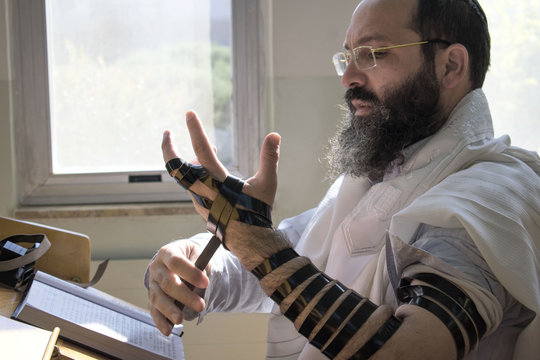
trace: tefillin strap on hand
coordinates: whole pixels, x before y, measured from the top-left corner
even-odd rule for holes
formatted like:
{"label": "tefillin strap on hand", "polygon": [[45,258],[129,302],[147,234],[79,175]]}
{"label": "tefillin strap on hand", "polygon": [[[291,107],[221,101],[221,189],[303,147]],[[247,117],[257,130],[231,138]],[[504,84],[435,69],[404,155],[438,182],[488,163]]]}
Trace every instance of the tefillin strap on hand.
{"label": "tefillin strap on hand", "polygon": [[[210,211],[207,221],[207,230],[214,235],[196,261],[194,266],[203,271],[221,243],[227,250],[225,243],[225,233],[228,223],[233,220],[256,226],[270,228],[272,227],[271,214],[271,209],[269,205],[242,192],[244,181],[233,176],[228,176],[224,182],[220,182],[211,177],[203,166],[190,164],[179,158],[175,158],[167,162],[166,168],[170,175],[174,177],[177,183],[190,192],[198,204]],[[197,180],[216,192],[215,200],[211,200],[200,195],[190,189]],[[189,288],[193,289],[192,285],[184,281]]]}

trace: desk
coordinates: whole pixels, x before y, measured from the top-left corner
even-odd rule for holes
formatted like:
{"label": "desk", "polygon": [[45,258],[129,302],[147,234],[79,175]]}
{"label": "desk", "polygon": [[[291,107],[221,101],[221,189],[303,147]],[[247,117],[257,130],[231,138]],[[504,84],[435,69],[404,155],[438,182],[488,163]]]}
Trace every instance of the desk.
{"label": "desk", "polygon": [[[111,360],[109,358],[85,348],[69,342],[69,341],[59,338],[56,345],[60,348],[62,354],[70,358],[80,360]],[[13,290],[0,287],[0,315],[7,317],[10,317],[13,312],[20,301],[22,297],[22,293]],[[60,336],[62,336],[62,332],[60,328]]]}

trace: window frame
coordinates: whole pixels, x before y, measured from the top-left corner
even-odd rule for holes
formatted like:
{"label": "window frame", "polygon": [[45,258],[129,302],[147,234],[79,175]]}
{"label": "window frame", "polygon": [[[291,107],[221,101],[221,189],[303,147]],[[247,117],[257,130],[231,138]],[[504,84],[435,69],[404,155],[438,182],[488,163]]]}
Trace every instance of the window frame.
{"label": "window frame", "polygon": [[[52,174],[49,93],[46,34],[45,0],[18,0],[12,2],[11,14],[14,43],[13,60],[15,78],[13,96],[14,107],[18,197],[19,205],[65,205],[189,201],[189,196],[168,175],[166,171],[130,172],[56,175]],[[259,0],[231,0],[232,32],[232,70],[233,74],[232,123],[234,134],[233,152],[238,166],[228,170],[239,176],[246,176],[255,172],[258,161],[258,155],[265,129],[265,83],[262,10]],[[133,175],[161,175],[161,182],[143,182],[129,183],[128,178]]]}

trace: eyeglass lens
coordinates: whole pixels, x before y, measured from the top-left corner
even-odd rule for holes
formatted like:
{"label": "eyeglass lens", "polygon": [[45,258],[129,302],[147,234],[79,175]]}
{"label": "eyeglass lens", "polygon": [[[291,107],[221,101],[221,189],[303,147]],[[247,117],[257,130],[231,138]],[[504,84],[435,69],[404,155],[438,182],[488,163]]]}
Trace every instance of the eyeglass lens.
{"label": "eyeglass lens", "polygon": [[358,69],[362,70],[371,68],[375,66],[375,60],[372,48],[368,47],[361,47],[353,49],[354,59],[355,63]]}
{"label": "eyeglass lens", "polygon": [[353,49],[353,53],[350,55],[343,53],[338,53],[334,55],[333,60],[334,65],[337,72],[339,76],[342,76],[346,70],[352,57],[354,57],[354,61],[356,66],[359,70],[369,69],[375,66],[375,58],[371,48],[369,47],[360,47]]}
{"label": "eyeglass lens", "polygon": [[335,68],[336,71],[339,76],[343,75],[348,65],[348,61],[346,55],[343,53],[336,53],[333,57],[333,61]]}

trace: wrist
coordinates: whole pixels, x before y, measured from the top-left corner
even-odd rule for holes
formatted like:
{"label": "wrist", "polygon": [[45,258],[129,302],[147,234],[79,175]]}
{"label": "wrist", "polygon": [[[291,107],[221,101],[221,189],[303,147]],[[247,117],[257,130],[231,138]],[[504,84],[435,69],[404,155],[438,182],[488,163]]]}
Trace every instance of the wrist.
{"label": "wrist", "polygon": [[233,220],[228,223],[225,241],[227,247],[240,261],[247,270],[251,271],[266,259],[278,252],[292,246],[280,232],[274,229],[250,225],[237,221]]}

